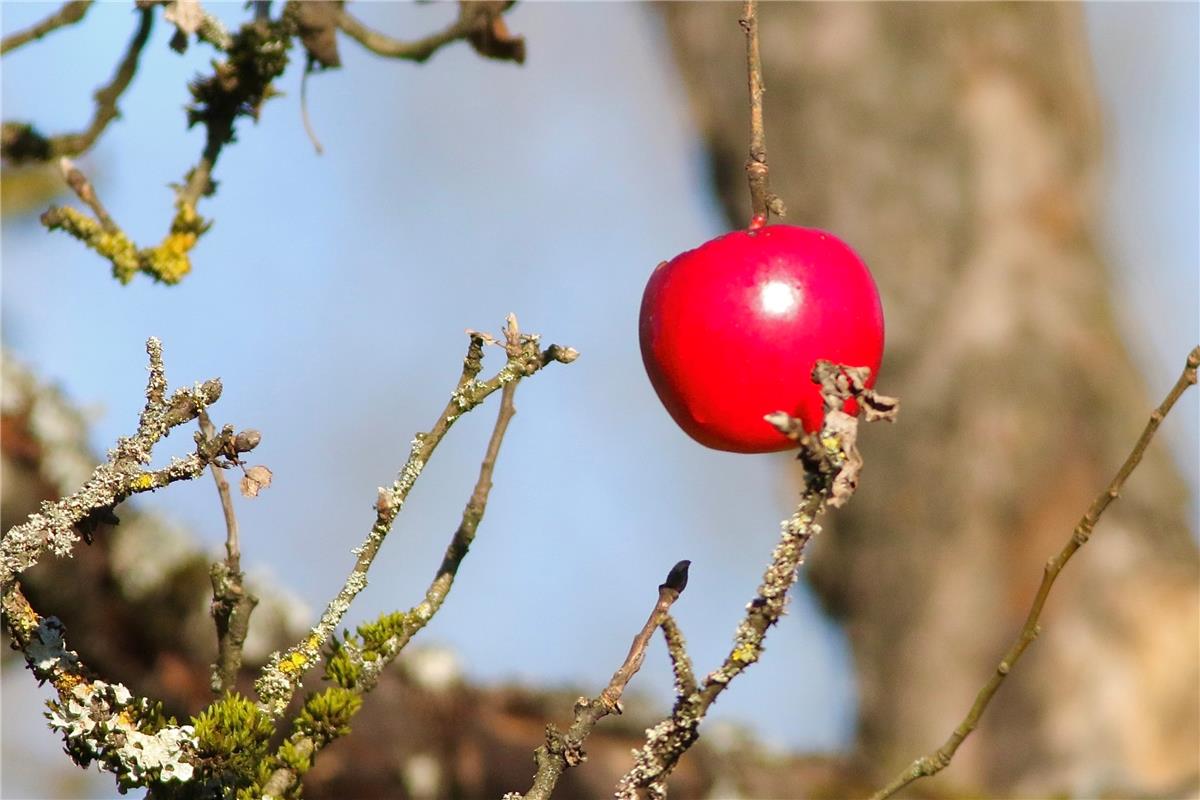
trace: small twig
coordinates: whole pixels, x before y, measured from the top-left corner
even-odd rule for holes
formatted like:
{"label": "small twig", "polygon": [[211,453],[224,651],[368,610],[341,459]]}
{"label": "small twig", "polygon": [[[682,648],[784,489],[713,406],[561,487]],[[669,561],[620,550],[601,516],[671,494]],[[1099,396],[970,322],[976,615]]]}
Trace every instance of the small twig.
{"label": "small twig", "polygon": [[119,229],[97,196],[93,186],[83,172],[68,158],[64,156],[59,161],[59,166],[64,178],[68,185],[80,200],[92,210],[104,231],[111,234]]}
{"label": "small twig", "polygon": [[[229,486],[224,474],[224,469],[214,461],[209,465],[218,491],[226,527],[226,557],[224,562],[215,562],[210,569],[210,577],[213,588],[213,601],[211,612],[217,629],[218,649],[217,659],[213,665],[212,688],[217,696],[233,690],[242,661],[244,643],[248,634],[249,619],[259,599],[243,587],[244,576],[240,568],[240,551],[239,528]],[[202,410],[197,418],[204,439],[211,441],[217,439],[217,432],[206,412]],[[256,433],[249,449],[259,442]]]}
{"label": "small twig", "polygon": [[302,76],[300,90],[300,107],[303,127],[307,135],[312,143],[317,154],[322,156],[323,152],[323,148],[316,134],[309,115],[307,99],[307,90],[308,80],[312,70],[312,63],[311,58]]}
{"label": "small twig", "polygon": [[[221,467],[214,463],[210,467],[219,495],[227,531],[226,544],[226,562],[232,572],[240,572],[240,541],[239,528],[229,486]],[[198,424],[205,438],[212,439],[216,437],[216,431],[206,411],[201,410],[198,416]]]}
{"label": "small twig", "polygon": [[1200,345],[1188,354],[1184,370],[1161,404],[1154,410],[1132,450],[1110,483],[1095,499],[1075,527],[1070,537],[1059,553],[1046,562],[1042,580],[1020,632],[988,680],[980,690],[968,713],[941,747],[915,761],[872,796],[871,800],[884,800],[916,780],[934,775],[948,766],[959,747],[977,726],[982,715],[1000,686],[1040,631],[1039,620],[1048,595],[1061,571],[1077,550],[1087,543],[1099,519],[1111,502],[1117,498],[1125,482],[1139,464],[1147,447],[1161,423],[1184,392],[1197,382],[1197,369],[1200,365]]}
{"label": "small twig", "polygon": [[681,560],[672,569],[664,582],[659,588],[659,599],[642,630],[634,639],[625,661],[614,674],[609,684],[601,693],[599,698],[608,708],[610,712],[622,713],[620,699],[627,684],[643,663],[645,652],[654,633],[663,622],[673,604],[686,587],[690,560]]}
{"label": "small twig", "polygon": [[[579,355],[574,349],[552,345],[544,351],[540,349],[538,336],[518,333],[515,316],[508,315],[508,362],[488,381],[476,380],[482,365],[484,338],[476,332],[472,334],[461,377],[445,408],[429,432],[417,434],[412,443],[409,458],[390,487],[380,487],[376,504],[376,520],[362,544],[354,550],[356,561],[342,588],[330,602],[318,623],[303,640],[283,654],[275,653],[256,684],[262,709],[273,716],[281,715],[299,687],[303,673],[319,659],[321,650],[337,628],[353,599],[367,586],[367,573],[413,486],[435,450],[456,420],[479,405],[493,392],[533,374],[551,362],[570,363]],[[413,610],[419,618],[433,609],[427,602]]]}
{"label": "small twig", "polygon": [[[385,668],[393,661],[412,639],[439,611],[451,589],[458,569],[468,552],[485,513],[491,489],[496,461],[510,421],[516,413],[514,399],[517,381],[510,381],[504,385],[496,421],[483,458],[476,484],[462,514],[462,518],[445,552],[442,562],[421,603],[412,609],[406,617],[411,623],[404,626],[402,633],[390,640],[375,658],[362,664],[362,672],[353,685],[353,690],[361,694],[371,691]],[[302,777],[292,767],[282,766],[274,770],[263,788],[263,796],[284,797]],[[289,737],[286,746],[298,752],[304,752],[309,761],[330,740],[318,741],[313,736],[297,733]],[[472,337],[472,350],[467,359],[467,371],[478,371],[479,362],[472,354],[480,338]]]}
{"label": "small twig", "polygon": [[752,211],[751,230],[761,228],[767,223],[770,213],[784,217],[786,210],[781,200],[770,191],[763,110],[763,96],[765,92],[758,34],[757,0],[746,0],[742,16],[739,22],[746,35],[748,85],[750,104],[750,137],[749,156],[745,166],[751,195]]}
{"label": "small twig", "polygon": [[635,637],[624,661],[614,674],[607,687],[594,699],[581,698],[575,703],[573,723],[565,734],[552,724],[547,726],[545,743],[535,753],[537,768],[531,788],[523,795],[511,793],[505,795],[505,800],[548,800],[562,775],[567,769],[583,763],[586,759],[582,745],[599,721],[611,713],[623,713],[620,699],[629,681],[640,668],[649,642],[657,628],[664,625],[669,618],[669,610],[686,587],[690,561],[682,560],[675,565],[659,588],[657,601],[641,631]]}
{"label": "small twig", "polygon": [[[397,59],[424,62],[445,45],[477,35],[498,18],[506,4],[490,2],[461,2],[459,14],[455,22],[442,31],[412,42],[394,39],[367,26],[348,12],[343,10],[338,20],[338,28],[376,55]],[[505,57],[521,62],[524,56],[524,47],[514,47],[511,53],[505,50]],[[492,50],[483,54],[499,58],[499,53]]]}
{"label": "small twig", "polygon": [[19,123],[5,123],[0,154],[7,160],[18,162],[26,160],[48,160],[64,156],[76,156],[90,149],[111,121],[118,117],[117,101],[130,84],[136,73],[140,56],[148,40],[153,24],[153,8],[140,9],[138,25],[112,80],[94,93],[96,107],[92,121],[83,132],[64,134],[47,138],[36,132],[30,125]]}
{"label": "small twig", "polygon": [[37,40],[59,28],[77,23],[82,20],[92,4],[92,0],[72,0],[67,2],[56,12],[43,20],[24,30],[12,34],[0,40],[0,56],[31,41]]}

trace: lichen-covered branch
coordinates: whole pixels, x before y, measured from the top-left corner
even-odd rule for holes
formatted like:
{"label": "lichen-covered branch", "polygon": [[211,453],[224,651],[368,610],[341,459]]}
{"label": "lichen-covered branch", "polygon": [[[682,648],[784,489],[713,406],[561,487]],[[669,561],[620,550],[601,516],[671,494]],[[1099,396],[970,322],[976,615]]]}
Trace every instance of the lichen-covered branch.
{"label": "lichen-covered branch", "polygon": [[[119,116],[117,102],[136,74],[140,55],[148,40],[153,25],[153,9],[148,7],[140,10],[137,28],[111,81],[96,91],[94,97],[96,105],[93,117],[88,127],[81,132],[45,137],[30,124],[5,122],[0,140],[0,156],[12,163],[27,161],[46,161],[65,156],[76,156],[90,149],[109,124]],[[84,11],[88,4],[83,2]]]}
{"label": "lichen-covered branch", "polygon": [[677,624],[671,615],[665,614],[661,626],[664,636],[674,675],[674,688],[677,700],[694,692],[697,686],[693,668],[690,658],[686,650],[686,643]]}
{"label": "lichen-covered branch", "polygon": [[189,170],[176,194],[175,213],[166,237],[157,246],[139,248],[125,231],[106,217],[93,218],[71,207],[52,207],[42,215],[41,221],[49,230],[63,230],[112,263],[114,277],[127,284],[139,271],[167,284],[178,283],[191,269],[190,253],[212,223],[200,216],[196,208],[201,198],[214,192],[212,173],[223,147],[234,139],[236,120],[242,116],[257,117],[263,103],[276,93],[271,83],[286,69],[293,25],[287,14],[280,21],[246,23],[230,41],[225,60],[215,65],[213,76],[191,83],[192,104],[187,109],[188,125],[203,124],[206,130],[205,146],[197,164]]}
{"label": "lichen-covered branch", "polygon": [[468,40],[480,55],[523,63],[525,56],[524,40],[509,33],[501,15],[512,3],[487,0],[483,2],[460,2],[458,19],[444,30],[415,41],[402,41],[383,34],[367,26],[344,9],[337,19],[338,28],[371,52],[389,58],[424,62],[445,45],[461,40]]}
{"label": "lichen-covered branch", "polygon": [[1200,345],[1189,353],[1182,373],[1163,401],[1152,413],[1134,447],[1109,484],[1095,499],[1076,525],[1070,537],[1059,552],[1045,563],[1043,577],[1021,629],[991,676],[979,691],[973,704],[964,718],[941,747],[917,759],[872,796],[872,800],[884,800],[914,781],[936,774],[948,766],[959,747],[977,726],[982,715],[1005,679],[1040,632],[1039,620],[1049,593],[1062,570],[1078,549],[1087,543],[1098,521],[1111,502],[1117,498],[1126,481],[1139,464],[1148,445],[1163,420],[1186,390],[1197,383],[1197,370],[1200,365]]}
{"label": "lichen-covered branch", "polygon": [[[390,487],[380,487],[376,504],[376,519],[363,543],[353,551],[357,560],[342,588],[329,604],[318,623],[304,640],[284,653],[275,653],[256,685],[262,707],[273,716],[281,715],[299,686],[304,672],[319,660],[320,652],[339,626],[353,599],[367,584],[367,573],[412,488],[434,451],[456,420],[479,405],[492,393],[535,373],[551,362],[570,363],[576,359],[577,351],[555,345],[541,351],[538,336],[520,333],[514,316],[509,315],[506,333],[507,363],[490,379],[483,381],[476,379],[482,367],[483,347],[491,338],[483,334],[470,331],[470,343],[459,382],[442,413],[428,432],[417,434],[412,442],[409,458]],[[453,579],[451,571],[439,574],[426,600],[412,610],[408,624],[421,627],[431,618]]]}
{"label": "lichen-covered branch", "polygon": [[582,745],[600,720],[612,713],[623,713],[620,700],[626,686],[643,662],[646,650],[655,631],[668,621],[670,608],[686,588],[690,561],[684,560],[676,564],[659,587],[657,601],[641,631],[635,636],[625,660],[617,670],[604,690],[595,698],[580,697],[575,703],[573,723],[565,734],[552,724],[546,725],[546,742],[535,751],[536,771],[531,788],[523,795],[513,792],[506,794],[503,800],[549,800],[561,776],[567,769],[583,763],[586,759]]}
{"label": "lichen-covered branch", "polygon": [[163,719],[160,705],[143,698],[134,698],[126,687],[98,679],[82,662],[77,653],[66,648],[64,626],[56,617],[41,617],[29,604],[16,581],[4,585],[0,610],[15,647],[24,654],[27,665],[39,682],[50,682],[59,698],[50,702],[49,726],[63,734],[65,749],[76,763],[86,768],[93,760],[117,776],[119,786],[124,790],[132,787],[191,781],[197,761],[192,727]]}
{"label": "lichen-covered branch", "polygon": [[[869,419],[894,419],[898,404],[894,399],[879,395],[864,386],[870,370],[840,366],[820,361],[813,370],[813,381],[821,385],[825,403],[825,418],[821,431],[806,436],[799,421],[783,413],[768,415],[768,421],[801,445],[800,456],[806,467],[806,485],[795,514],[782,523],[782,535],[759,588],[735,634],[735,644],[722,665],[710,673],[698,687],[678,698],[671,716],[648,730],[645,745],[635,752],[635,765],[618,783],[616,797],[631,800],[643,794],[656,799],[665,796],[665,782],[681,756],[697,740],[699,726],[711,704],[738,675],[761,656],[766,633],[784,614],[790,589],[795,583],[808,541],[821,530],[816,520],[827,504],[844,502],[855,487],[861,462],[856,445],[857,419],[842,411],[847,398],[855,398]],[[677,683],[687,686],[687,671],[681,678],[677,667]]]}
{"label": "lichen-covered branch", "polygon": [[154,446],[173,428],[195,419],[200,411],[218,400],[222,388],[219,380],[213,379],[189,388],[180,388],[168,397],[161,343],[156,337],[147,341],[150,374],[146,391],[147,400],[134,435],[119,439],[106,462],[96,467],[88,481],[77,492],[56,501],[43,503],[41,510],[5,533],[0,544],[0,587],[6,587],[22,571],[34,565],[46,550],[60,556],[67,555],[79,538],[74,528],[111,513],[113,507],[131,495],[160,488],[176,481],[196,478],[211,462],[234,449],[233,435],[198,442],[193,453],[172,459],[167,466],[157,470],[146,470]]}
{"label": "lichen-covered branch", "polygon": [[12,34],[0,40],[0,56],[27,43],[38,39],[60,28],[77,23],[83,19],[92,4],[92,0],[69,0],[58,11],[26,29]]}

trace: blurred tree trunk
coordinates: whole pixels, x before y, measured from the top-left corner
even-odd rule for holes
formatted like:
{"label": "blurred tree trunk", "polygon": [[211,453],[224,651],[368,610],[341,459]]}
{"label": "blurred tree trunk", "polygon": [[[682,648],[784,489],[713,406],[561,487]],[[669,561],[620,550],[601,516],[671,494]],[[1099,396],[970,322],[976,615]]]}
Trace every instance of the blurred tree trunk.
{"label": "blurred tree trunk", "polygon": [[[961,718],[1017,630],[1048,559],[1129,450],[1152,405],[1115,328],[1108,277],[1089,227],[1100,151],[1096,102],[1080,8],[1056,4],[767,4],[760,7],[768,150],[773,188],[789,205],[788,223],[831,229],[852,244],[871,266],[882,290],[889,335],[880,386],[904,400],[899,425],[865,432],[866,471],[861,490],[821,542],[810,563],[813,582],[826,605],[847,626],[861,691],[858,749],[864,768],[883,778],[941,743]],[[1000,692],[978,730],[939,781],[966,791],[1020,795],[1177,792],[1196,783],[1198,763],[1197,549],[1185,522],[1186,491],[1159,441],[1055,589],[1043,617],[1044,633]],[[744,48],[737,3],[664,5],[667,25],[698,121],[711,149],[716,187],[736,226],[750,216],[743,166],[748,143]]]}

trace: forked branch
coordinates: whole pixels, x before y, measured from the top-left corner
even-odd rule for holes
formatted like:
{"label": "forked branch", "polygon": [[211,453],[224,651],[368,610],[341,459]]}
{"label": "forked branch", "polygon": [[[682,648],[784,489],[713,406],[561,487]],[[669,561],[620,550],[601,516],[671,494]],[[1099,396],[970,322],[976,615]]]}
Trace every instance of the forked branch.
{"label": "forked branch", "polygon": [[[565,734],[552,724],[546,726],[546,741],[535,753],[537,768],[531,788],[523,795],[513,792],[505,795],[503,800],[549,800],[561,776],[568,769],[587,760],[582,745],[600,720],[612,713],[622,714],[620,699],[629,681],[640,668],[650,641],[656,630],[661,626],[666,630],[670,609],[687,585],[689,561],[683,560],[676,564],[659,587],[658,598],[643,628],[634,639],[625,660],[617,670],[604,690],[595,698],[580,697],[575,703],[573,723]],[[682,638],[675,636],[677,647],[682,649]],[[673,661],[680,654],[677,650],[673,655]],[[679,634],[672,621],[671,629]]]}
{"label": "forked branch", "polygon": [[[476,379],[482,368],[483,347],[492,338],[477,332],[469,332],[470,343],[458,384],[442,413],[428,433],[418,433],[412,442],[409,458],[390,487],[380,487],[376,504],[376,519],[362,544],[354,550],[356,561],[342,588],[330,602],[318,623],[304,640],[284,653],[275,653],[256,684],[263,710],[275,717],[282,714],[299,686],[303,675],[319,658],[321,651],[339,626],[352,601],[367,585],[367,573],[417,479],[440,443],[455,421],[480,404],[493,392],[535,373],[552,362],[570,363],[579,355],[575,350],[554,345],[542,351],[538,336],[523,334],[518,330],[515,317],[510,314],[507,325],[505,349],[508,357],[507,363],[490,379],[483,381]],[[434,611],[433,604],[427,601],[412,611],[424,624]],[[444,580],[453,580],[452,571]]]}

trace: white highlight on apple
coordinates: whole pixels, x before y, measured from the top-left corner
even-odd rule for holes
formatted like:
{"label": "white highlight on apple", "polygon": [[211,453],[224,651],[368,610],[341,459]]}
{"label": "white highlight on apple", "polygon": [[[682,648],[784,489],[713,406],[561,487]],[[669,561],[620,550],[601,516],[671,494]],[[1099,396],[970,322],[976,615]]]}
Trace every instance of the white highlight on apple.
{"label": "white highlight on apple", "polygon": [[778,280],[771,280],[763,285],[760,291],[760,302],[764,311],[769,314],[779,316],[791,312],[799,303],[798,293],[794,287],[785,282]]}

